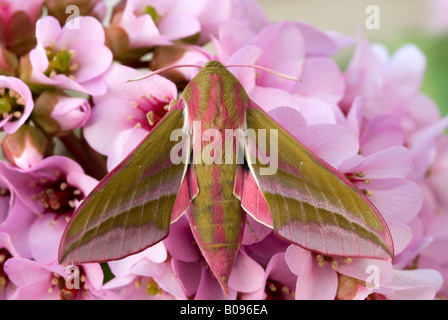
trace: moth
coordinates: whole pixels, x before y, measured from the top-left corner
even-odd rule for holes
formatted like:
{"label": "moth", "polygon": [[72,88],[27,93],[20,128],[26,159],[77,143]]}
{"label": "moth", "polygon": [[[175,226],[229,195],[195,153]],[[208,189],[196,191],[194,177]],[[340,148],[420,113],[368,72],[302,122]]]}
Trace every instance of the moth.
{"label": "moth", "polygon": [[[241,243],[247,214],[272,229],[278,237],[324,256],[345,257],[358,257],[391,260],[393,256],[393,242],[385,221],[364,193],[355,187],[352,182],[304,146],[251,100],[236,77],[219,61],[208,61],[185,88],[180,99],[171,105],[169,110],[142,142],[115,168],[105,177],[77,208],[64,233],[60,244],[59,257],[60,264],[78,264],[116,260],[141,251],[163,240],[169,233],[170,224],[185,214],[201,253],[224,292],[228,293],[228,280]],[[225,144],[225,153],[214,147]]]}

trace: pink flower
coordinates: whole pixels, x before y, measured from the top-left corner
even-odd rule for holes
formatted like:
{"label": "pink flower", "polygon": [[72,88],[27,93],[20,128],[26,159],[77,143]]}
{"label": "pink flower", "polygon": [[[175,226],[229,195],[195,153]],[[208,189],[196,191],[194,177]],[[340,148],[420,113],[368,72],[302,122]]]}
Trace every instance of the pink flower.
{"label": "pink flower", "polygon": [[163,2],[150,0],[129,0],[124,4],[124,8],[115,12],[111,20],[111,24],[106,30],[108,45],[113,50],[115,59],[127,63],[133,63],[140,60],[140,57],[153,48],[157,46],[164,46],[172,44],[173,40],[192,37],[200,32],[200,24],[196,16],[204,4],[202,1],[190,2],[175,0],[167,1]]}
{"label": "pink flower", "polygon": [[106,284],[104,288],[118,290],[127,299],[149,299],[172,298],[185,299],[186,297],[183,291],[178,278],[175,274],[170,262],[165,248],[162,242],[135,255],[130,256],[121,260],[109,262],[111,270],[115,277]]}
{"label": "pink flower", "polygon": [[1,128],[8,133],[13,133],[18,130],[21,125],[27,120],[33,110],[34,104],[31,92],[27,85],[17,78],[13,77],[0,76],[0,111],[1,115],[0,128]]}
{"label": "pink flower", "polygon": [[63,135],[71,131],[82,127],[87,121],[90,116],[91,109],[89,102],[85,98],[68,96],[61,92],[54,92],[44,91],[36,101],[32,117],[34,122],[38,124],[40,128],[43,128],[48,135]]}
{"label": "pink flower", "polygon": [[[10,184],[11,189],[16,197],[21,200],[27,209],[34,213],[34,218],[29,224],[29,228],[26,229],[26,237],[31,255],[35,260],[45,263],[53,263],[57,258],[59,243],[68,220],[81,199],[90,192],[97,183],[95,179],[87,176],[79,165],[71,159],[59,156],[53,156],[44,159],[28,169],[24,170],[8,166],[3,170],[2,175]],[[11,220],[13,214],[23,214],[18,211],[10,211]]]}
{"label": "pink flower", "polygon": [[340,103],[342,110],[348,110],[357,96],[362,97],[364,115],[368,120],[377,115],[382,115],[388,113],[393,113],[399,116],[405,133],[412,132],[432,123],[439,118],[439,111],[433,101],[419,91],[426,66],[426,59],[422,52],[415,46],[410,44],[402,47],[395,52],[393,56],[389,56],[387,49],[379,45],[371,45],[365,40],[359,40],[356,51],[344,75],[347,87],[344,98]]}
{"label": "pink flower", "polygon": [[41,13],[41,7],[44,0],[29,1],[25,0],[2,0],[0,8],[0,18],[2,21],[2,28],[0,28],[0,42],[12,51],[20,55],[24,54],[30,50],[35,45],[34,32],[34,26]]}
{"label": "pink flower", "polygon": [[114,64],[104,76],[108,89],[107,94],[95,98],[91,116],[84,128],[85,137],[91,146],[99,152],[108,156],[107,164],[109,171],[122,160],[146,135],[167,111],[167,107],[171,100],[177,97],[177,90],[173,83],[157,75],[138,82],[125,83],[129,80],[142,75],[139,71],[122,65]]}
{"label": "pink flower", "polygon": [[105,94],[106,88],[102,75],[108,68],[112,61],[112,55],[110,51],[104,44],[105,39],[103,27],[100,22],[91,17],[79,17],[79,29],[66,26],[62,27],[54,17],[48,16],[37,21],[36,30],[37,46],[29,53],[29,64],[25,76],[29,82],[42,85],[51,86],[61,89],[73,90],[93,95]]}
{"label": "pink flower", "polygon": [[75,267],[74,271],[68,267],[63,267],[59,265],[46,265],[35,261],[22,258],[10,258],[4,265],[5,272],[12,283],[17,288],[10,299],[15,300],[80,300],[103,299],[117,299],[116,294],[108,290],[104,290],[102,285],[103,279],[103,274],[99,264],[87,264]]}

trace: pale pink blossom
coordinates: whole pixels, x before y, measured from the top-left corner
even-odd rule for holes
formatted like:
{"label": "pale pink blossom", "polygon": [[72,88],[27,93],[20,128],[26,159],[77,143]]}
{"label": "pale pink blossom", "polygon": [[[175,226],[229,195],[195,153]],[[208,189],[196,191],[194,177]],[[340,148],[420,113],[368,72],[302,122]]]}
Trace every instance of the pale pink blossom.
{"label": "pale pink blossom", "polygon": [[101,75],[109,68],[112,61],[112,54],[105,44],[105,37],[103,28],[100,22],[91,17],[79,17],[79,28],[68,26],[67,24],[61,27],[58,21],[52,16],[47,16],[37,21],[36,30],[37,46],[29,54],[30,65],[26,75],[29,82],[64,89],[82,92],[92,95],[104,94],[107,89]]}
{"label": "pale pink blossom", "polygon": [[156,75],[141,81],[127,83],[128,80],[141,76],[141,72],[126,66],[114,64],[104,76],[108,90],[106,95],[95,97],[91,116],[84,127],[85,136],[90,145],[99,152],[108,156],[107,164],[109,171],[120,162],[146,135],[163,116],[167,111],[167,107],[172,99],[177,98],[177,91],[175,85],[170,81],[160,76]]}
{"label": "pale pink blossom", "polygon": [[[9,212],[10,219],[13,219],[13,214],[21,215],[27,222],[27,226],[23,233],[23,241],[27,240],[27,247],[31,255],[35,260],[48,264],[57,261],[59,243],[68,220],[73,213],[74,209],[79,203],[93,188],[97,184],[97,180],[85,175],[83,169],[75,162],[68,158],[60,156],[53,156],[44,159],[30,168],[25,170],[6,165],[1,175],[8,181],[13,194],[21,201],[27,210],[23,212],[16,210]],[[24,214],[30,211],[34,214],[34,218]]]}
{"label": "pale pink blossom", "polygon": [[90,105],[87,99],[80,97],[76,97],[68,96],[61,92],[56,92],[44,91],[36,100],[33,115],[33,121],[39,125],[48,135],[63,135],[84,125],[90,117],[91,109]]}

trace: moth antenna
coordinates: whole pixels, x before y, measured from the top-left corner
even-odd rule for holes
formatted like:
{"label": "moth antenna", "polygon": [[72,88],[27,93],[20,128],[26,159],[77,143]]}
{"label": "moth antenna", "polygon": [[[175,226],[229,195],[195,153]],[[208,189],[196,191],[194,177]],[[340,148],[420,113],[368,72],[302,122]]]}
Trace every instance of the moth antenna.
{"label": "moth antenna", "polygon": [[146,74],[142,76],[127,80],[126,82],[132,82],[142,80],[151,77],[155,75],[163,72],[168,70],[185,67],[192,67],[201,68],[203,67],[199,65],[183,64],[185,65],[180,65],[168,66]]}
{"label": "moth antenna", "polygon": [[284,78],[288,80],[294,80],[292,81],[302,82],[302,80],[295,77],[290,76],[279,72],[272,69],[267,68],[262,66],[257,65],[243,64],[237,64],[233,65],[227,65],[226,68],[235,67],[248,67],[260,70],[265,71],[278,76]]}

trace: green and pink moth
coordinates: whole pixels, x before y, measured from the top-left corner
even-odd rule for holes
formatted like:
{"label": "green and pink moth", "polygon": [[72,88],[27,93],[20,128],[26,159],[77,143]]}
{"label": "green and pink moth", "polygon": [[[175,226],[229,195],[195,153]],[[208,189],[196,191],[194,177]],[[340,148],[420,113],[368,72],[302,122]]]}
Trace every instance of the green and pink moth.
{"label": "green and pink moth", "polygon": [[[241,243],[247,214],[251,215],[255,220],[272,228],[278,237],[324,256],[370,258],[391,260],[393,256],[393,243],[388,227],[378,211],[362,191],[358,190],[348,179],[300,143],[251,100],[235,76],[217,61],[209,61],[184,89],[181,99],[172,104],[168,112],[134,151],[104,178],[79,206],[64,232],[59,251],[60,264],[76,264],[116,260],[141,251],[164,239],[169,233],[170,225],[185,213],[199,249],[226,294],[228,290],[228,280]],[[246,142],[239,146],[244,156],[244,165],[237,161],[238,152],[233,145],[232,161],[225,161],[225,153],[203,152],[211,142],[193,138],[196,123],[200,124],[200,138],[210,129],[219,130],[224,140],[225,129],[252,130],[255,134],[245,136]],[[265,150],[259,150],[257,143],[262,128],[266,132],[276,132],[278,152],[277,167],[274,174],[262,174],[269,166]],[[172,161],[172,152],[178,148],[180,142],[171,140],[171,133],[181,129],[186,135],[179,157],[181,161]],[[263,137],[269,147],[272,136]],[[192,161],[199,154],[199,160]]]}

